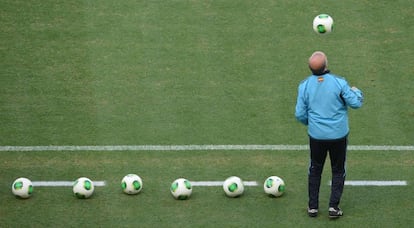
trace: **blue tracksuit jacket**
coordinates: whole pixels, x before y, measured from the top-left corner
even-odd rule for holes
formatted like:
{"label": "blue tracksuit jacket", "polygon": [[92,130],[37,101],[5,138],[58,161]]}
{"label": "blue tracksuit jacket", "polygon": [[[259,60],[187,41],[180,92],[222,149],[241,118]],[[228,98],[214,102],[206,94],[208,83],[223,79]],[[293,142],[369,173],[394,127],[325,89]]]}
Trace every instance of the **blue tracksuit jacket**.
{"label": "blue tracksuit jacket", "polygon": [[315,139],[325,140],[338,139],[346,136],[349,132],[347,108],[348,106],[355,109],[361,107],[363,103],[363,93],[357,88],[352,89],[344,78],[332,74],[328,72],[320,76],[312,75],[301,82],[298,88],[298,93],[295,114],[296,118],[302,123],[308,126],[308,132],[309,136]]}

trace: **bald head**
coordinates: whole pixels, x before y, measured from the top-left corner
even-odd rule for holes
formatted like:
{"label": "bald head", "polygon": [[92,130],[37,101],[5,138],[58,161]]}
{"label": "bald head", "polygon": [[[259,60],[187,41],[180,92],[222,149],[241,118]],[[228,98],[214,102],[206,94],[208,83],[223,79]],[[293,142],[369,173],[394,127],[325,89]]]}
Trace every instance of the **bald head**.
{"label": "bald head", "polygon": [[322,52],[321,51],[317,51],[313,53],[309,59],[309,67],[313,74],[318,75],[324,74],[324,73],[327,69],[327,64],[328,64],[326,55]]}

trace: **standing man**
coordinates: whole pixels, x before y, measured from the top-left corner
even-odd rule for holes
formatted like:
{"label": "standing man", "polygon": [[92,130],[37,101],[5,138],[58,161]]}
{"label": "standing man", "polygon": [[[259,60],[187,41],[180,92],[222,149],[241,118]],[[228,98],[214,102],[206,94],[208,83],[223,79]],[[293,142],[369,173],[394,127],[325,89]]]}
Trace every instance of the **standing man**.
{"label": "standing man", "polygon": [[321,176],[328,151],[331,165],[332,177],[331,191],[329,203],[329,218],[338,218],[343,215],[343,211],[339,207],[340,200],[342,195],[346,174],[345,167],[347,144],[347,137],[349,133],[347,106],[355,109],[361,107],[363,103],[363,95],[361,91],[355,87],[350,87],[345,79],[332,74],[327,68],[328,63],[326,55],[320,51],[315,51],[309,59],[309,65],[312,75],[301,82],[298,88],[298,93],[295,114],[298,121],[308,126],[308,130],[310,150],[310,163],[308,175],[308,192],[309,196],[308,207],[308,215],[315,218],[318,214],[319,202],[319,191],[321,180]]}

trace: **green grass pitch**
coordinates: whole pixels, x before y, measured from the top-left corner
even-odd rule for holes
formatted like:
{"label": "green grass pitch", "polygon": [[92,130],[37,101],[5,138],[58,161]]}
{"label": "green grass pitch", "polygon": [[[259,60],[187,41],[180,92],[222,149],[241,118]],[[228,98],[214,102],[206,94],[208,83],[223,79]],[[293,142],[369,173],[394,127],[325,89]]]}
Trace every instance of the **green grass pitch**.
{"label": "green grass pitch", "polygon": [[[0,146],[97,145],[307,145],[306,129],[293,118],[298,83],[308,75],[307,58],[315,49],[327,52],[331,71],[345,77],[351,84],[361,88],[365,95],[365,104],[359,111],[350,110],[350,145],[393,145],[412,146],[414,137],[414,102],[413,87],[414,9],[411,1],[272,1],[182,0],[160,1],[48,1],[18,1],[3,0],[0,5]],[[306,214],[308,153],[304,151],[217,151],[44,151],[28,152],[0,151],[0,227],[51,227],[87,225],[101,227],[224,227],[322,227],[330,225],[341,227],[414,227],[413,211],[414,151],[349,151],[347,164],[348,180],[407,180],[408,186],[379,187],[365,186],[360,187],[346,186],[341,204],[345,217],[331,222],[323,209],[329,198],[329,164],[325,168],[321,191],[321,216],[311,220]],[[11,193],[11,182],[21,176],[40,181],[74,180],[81,176],[107,181],[106,187],[97,187],[91,199],[77,200],[69,187],[36,187],[32,199],[18,200]],[[258,181],[259,187],[246,187],[244,196],[236,199],[226,198],[221,187],[194,187],[191,199],[184,201],[174,200],[169,192],[169,184],[180,176],[195,181],[221,181],[232,175],[236,175],[247,181]],[[280,199],[265,196],[261,184],[270,175],[280,175],[286,182],[286,192]],[[130,196],[121,193],[120,180],[128,173],[138,173],[143,179],[144,187],[140,195]],[[312,19],[319,13],[329,13],[336,23],[332,34],[318,35],[312,31]]]}

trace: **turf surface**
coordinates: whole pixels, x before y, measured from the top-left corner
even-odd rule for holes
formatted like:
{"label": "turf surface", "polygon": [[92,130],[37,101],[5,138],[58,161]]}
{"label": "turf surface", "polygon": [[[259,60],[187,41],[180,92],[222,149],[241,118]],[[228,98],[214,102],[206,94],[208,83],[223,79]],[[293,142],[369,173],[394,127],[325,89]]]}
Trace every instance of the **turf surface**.
{"label": "turf surface", "polygon": [[[276,144],[301,145],[307,143],[306,130],[293,117],[297,86],[309,73],[306,63],[309,55],[317,49],[327,52],[331,71],[346,77],[350,84],[358,86],[365,93],[365,104],[361,110],[350,110],[350,145],[413,145],[414,131],[414,102],[412,76],[414,10],[411,1],[315,1],[308,3],[301,1],[108,1],[5,1],[0,2],[0,146],[72,145],[109,145]],[[73,226],[90,224],[94,226],[225,226],[321,226],[332,225],[325,215],[311,221],[306,215],[306,169],[309,155],[303,151],[243,151],[125,152],[67,152],[47,151],[41,152],[0,152],[0,227],[15,226]],[[336,225],[374,227],[412,226],[412,184],[413,151],[355,151],[348,155],[348,179],[408,180],[408,187],[347,187],[343,199],[344,219],[337,221]],[[262,181],[269,175],[281,175],[287,183],[287,193],[280,199],[271,199],[264,196],[260,187],[248,187],[245,196],[234,200],[225,198],[220,187],[197,188],[189,201],[174,201],[168,191],[169,184],[180,175],[195,180],[222,180],[231,175],[237,175],[246,180]],[[10,194],[10,184],[20,175],[35,180],[73,180],[81,175],[108,182],[107,187],[98,187],[92,199],[83,201],[74,199],[69,188],[37,188],[31,200],[17,200]],[[128,172],[138,172],[145,179],[142,195],[130,197],[122,194],[118,182]],[[316,35],[311,28],[312,20],[318,13],[329,13],[335,20],[334,33],[324,36]],[[323,186],[321,200],[327,200],[328,188]],[[324,178],[329,181],[329,169]]]}

